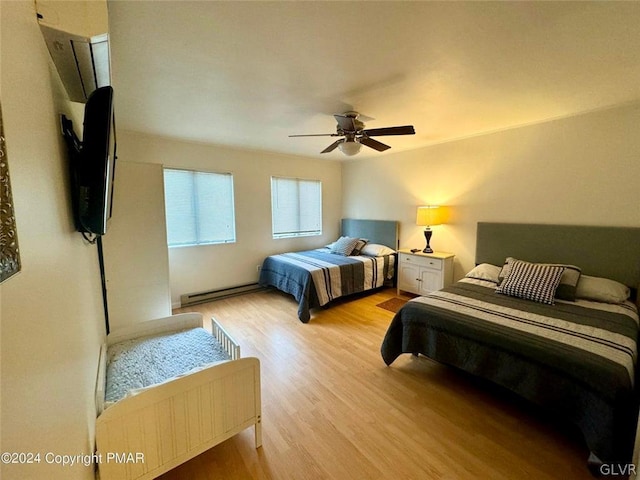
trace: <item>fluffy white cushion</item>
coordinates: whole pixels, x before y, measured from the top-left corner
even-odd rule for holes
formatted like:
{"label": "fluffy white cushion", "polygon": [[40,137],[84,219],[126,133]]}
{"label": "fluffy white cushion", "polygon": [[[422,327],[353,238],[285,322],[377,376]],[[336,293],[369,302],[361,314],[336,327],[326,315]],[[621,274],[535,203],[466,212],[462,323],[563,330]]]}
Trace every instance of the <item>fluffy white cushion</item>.
{"label": "fluffy white cushion", "polygon": [[509,274],[496,289],[497,293],[508,295],[530,300],[541,303],[549,304],[553,304],[555,292],[559,284],[564,271],[564,267],[558,266],[539,264],[517,261],[512,262]]}
{"label": "fluffy white cushion", "polygon": [[382,256],[389,255],[394,253],[396,251],[384,245],[372,243],[367,243],[362,249],[360,253],[361,255],[372,256]]}
{"label": "fluffy white cushion", "polygon": [[126,340],[109,346],[107,356],[107,373],[105,401],[114,402],[124,397],[129,390],[150,386],[182,374],[196,367],[213,362],[230,359],[228,355],[212,335],[202,328],[194,329]]}
{"label": "fluffy white cushion", "polygon": [[577,285],[576,293],[576,297],[591,300],[607,303],[622,303],[630,297],[630,289],[626,286],[616,281],[605,278],[582,275]]}

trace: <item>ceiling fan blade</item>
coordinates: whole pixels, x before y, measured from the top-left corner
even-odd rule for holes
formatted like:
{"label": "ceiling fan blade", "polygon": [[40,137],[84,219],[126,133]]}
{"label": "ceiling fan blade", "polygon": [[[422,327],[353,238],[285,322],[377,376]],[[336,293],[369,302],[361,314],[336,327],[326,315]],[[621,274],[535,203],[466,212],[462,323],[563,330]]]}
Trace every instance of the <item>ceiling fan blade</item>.
{"label": "ceiling fan blade", "polygon": [[392,148],[391,147],[376,140],[371,138],[365,137],[363,137],[359,139],[359,143],[363,144],[378,151],[384,151],[390,148]]}
{"label": "ceiling fan blade", "polygon": [[365,134],[370,137],[373,136],[379,136],[402,135],[410,135],[415,134],[414,126],[410,125],[405,126],[389,127],[378,128],[376,129],[369,129],[363,130],[363,134]]}
{"label": "ceiling fan blade", "polygon": [[336,147],[337,149],[338,145],[344,142],[344,139],[339,139],[329,146],[322,151],[321,153],[327,153],[333,151]]}
{"label": "ceiling fan blade", "polygon": [[339,136],[339,135],[335,133],[330,133],[332,134],[303,134],[289,135],[289,137],[307,137],[326,136]]}
{"label": "ceiling fan blade", "polygon": [[356,131],[356,125],[353,117],[351,117],[339,114],[335,114],[334,116],[340,128],[344,131],[351,132]]}
{"label": "ceiling fan blade", "polygon": [[361,113],[359,113],[357,119],[358,117],[358,120],[365,123],[377,120],[373,117],[368,116]]}

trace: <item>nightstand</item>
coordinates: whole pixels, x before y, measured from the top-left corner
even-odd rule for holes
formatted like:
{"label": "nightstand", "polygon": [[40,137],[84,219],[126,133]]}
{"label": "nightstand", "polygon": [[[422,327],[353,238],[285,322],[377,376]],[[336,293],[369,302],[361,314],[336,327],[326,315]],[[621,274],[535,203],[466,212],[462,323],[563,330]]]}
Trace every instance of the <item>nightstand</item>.
{"label": "nightstand", "polygon": [[398,252],[398,272],[397,291],[399,296],[401,291],[409,292],[419,295],[423,295],[450,285],[453,281],[453,264],[454,254],[441,252],[423,253],[420,251],[413,253],[407,249],[400,249]]}

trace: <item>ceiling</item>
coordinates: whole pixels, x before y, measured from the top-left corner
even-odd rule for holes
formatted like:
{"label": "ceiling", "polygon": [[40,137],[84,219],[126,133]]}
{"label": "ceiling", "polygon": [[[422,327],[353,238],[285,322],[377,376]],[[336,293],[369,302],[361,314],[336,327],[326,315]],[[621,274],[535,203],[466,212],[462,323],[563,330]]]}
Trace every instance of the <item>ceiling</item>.
{"label": "ceiling", "polygon": [[299,1],[295,2],[133,1],[108,1],[113,77],[119,130],[123,129],[220,145],[338,160],[346,158],[337,150],[321,156],[319,152],[335,140],[330,137],[288,138],[290,134],[335,133],[336,123],[331,114],[355,110],[367,116],[366,128],[414,124],[416,136],[376,137],[393,148],[382,154],[364,146],[358,157],[378,156],[485,133],[633,102],[640,101],[640,2],[351,2]]}

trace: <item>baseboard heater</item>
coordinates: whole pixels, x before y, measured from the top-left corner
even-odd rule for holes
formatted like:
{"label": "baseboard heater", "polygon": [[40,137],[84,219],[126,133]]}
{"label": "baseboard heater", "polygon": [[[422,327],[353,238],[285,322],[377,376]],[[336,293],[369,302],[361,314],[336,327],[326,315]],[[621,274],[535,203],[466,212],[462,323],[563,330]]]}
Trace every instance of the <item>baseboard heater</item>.
{"label": "baseboard heater", "polygon": [[243,285],[208,291],[181,295],[180,299],[181,307],[183,307],[206,302],[230,297],[251,292],[262,290],[265,289],[257,283],[252,283]]}

